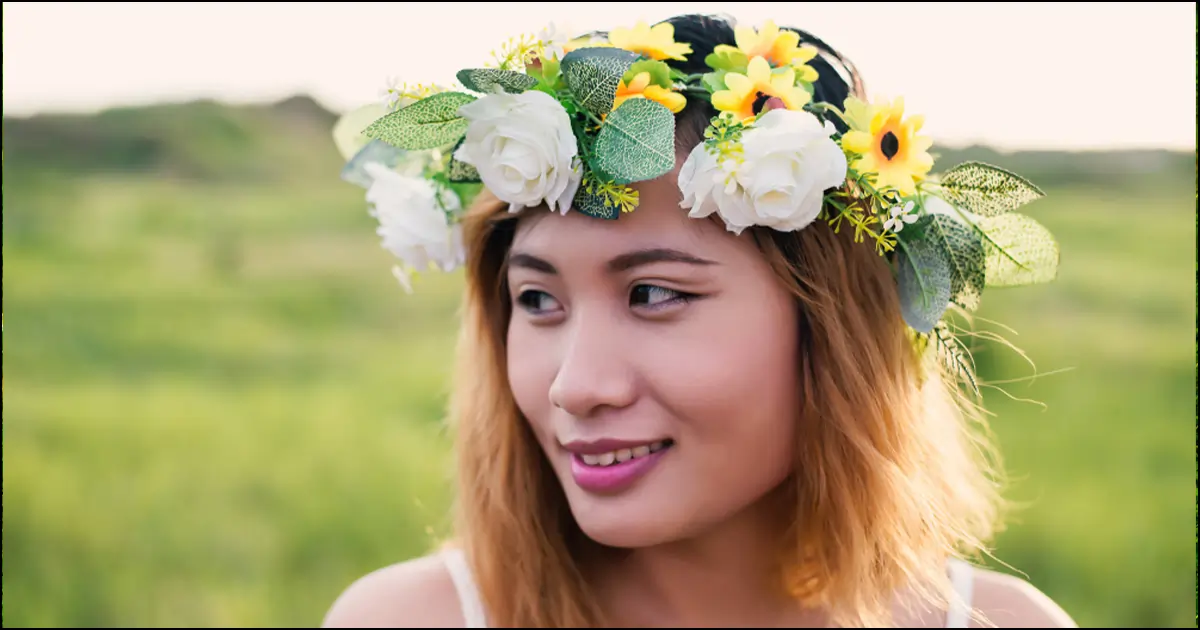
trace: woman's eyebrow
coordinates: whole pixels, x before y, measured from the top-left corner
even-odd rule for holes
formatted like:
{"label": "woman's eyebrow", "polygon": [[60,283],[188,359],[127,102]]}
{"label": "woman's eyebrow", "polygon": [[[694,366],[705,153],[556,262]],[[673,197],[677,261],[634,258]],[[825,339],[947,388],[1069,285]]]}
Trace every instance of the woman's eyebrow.
{"label": "woman's eyebrow", "polygon": [[551,275],[557,275],[557,270],[552,264],[542,259],[527,253],[510,253],[507,263],[509,267],[520,267],[529,269]]}
{"label": "woman's eyebrow", "polygon": [[703,266],[719,264],[713,261],[697,257],[679,250],[667,248],[653,248],[634,251],[619,255],[610,260],[607,266],[610,273],[622,272],[643,265],[660,262],[676,262]]}
{"label": "woman's eyebrow", "polygon": [[[652,248],[628,252],[617,256],[607,263],[608,273],[617,273],[627,271],[636,267],[659,262],[674,262],[705,266],[719,264],[714,261],[701,258],[676,249],[666,248]],[[557,270],[552,264],[534,255],[523,252],[510,253],[508,260],[509,267],[520,267],[552,275],[557,275]]]}

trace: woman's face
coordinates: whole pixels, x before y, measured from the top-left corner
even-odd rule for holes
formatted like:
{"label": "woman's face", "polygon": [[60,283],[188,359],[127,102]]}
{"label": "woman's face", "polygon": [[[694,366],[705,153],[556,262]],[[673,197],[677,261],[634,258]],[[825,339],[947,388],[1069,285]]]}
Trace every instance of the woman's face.
{"label": "woman's face", "polygon": [[583,531],[602,544],[630,549],[693,537],[741,512],[780,484],[791,470],[798,412],[795,303],[747,235],[738,238],[711,221],[691,219],[681,207],[675,173],[633,186],[641,192],[639,209],[614,221],[598,220],[573,211],[564,216],[546,210],[523,219],[511,247],[508,277],[513,313],[508,332],[507,359],[511,390],[563,486],[572,511]]}

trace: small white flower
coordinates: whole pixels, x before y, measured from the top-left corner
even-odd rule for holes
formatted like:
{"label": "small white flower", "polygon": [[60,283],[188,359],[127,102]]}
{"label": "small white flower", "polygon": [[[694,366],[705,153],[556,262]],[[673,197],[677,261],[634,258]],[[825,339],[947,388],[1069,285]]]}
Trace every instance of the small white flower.
{"label": "small white flower", "polygon": [[919,217],[913,212],[914,206],[914,202],[910,200],[903,207],[899,206],[893,207],[890,212],[890,217],[884,223],[884,229],[899,233],[905,224],[911,224],[917,221]]}
{"label": "small white flower", "polygon": [[384,88],[381,89],[380,96],[384,105],[390,110],[397,109],[400,104],[402,92],[404,88],[398,77],[393,76],[389,76],[386,81]]}
{"label": "small white flower", "polygon": [[426,88],[421,85],[411,86],[397,78],[393,76],[388,78],[384,88],[379,92],[382,103],[391,111],[401,109],[416,102],[422,94],[432,91],[441,91],[438,87]]}
{"label": "small white flower", "polygon": [[500,200],[509,203],[512,212],[544,203],[551,209],[566,214],[581,183],[582,171],[577,160],[577,143],[567,113],[556,99],[545,92],[531,90],[518,94],[490,94],[461,107],[458,112],[469,121],[464,141],[454,155],[457,160],[476,168],[485,187]]}
{"label": "small white flower", "polygon": [[367,163],[364,168],[373,180],[365,198],[371,206],[369,212],[380,222],[376,232],[382,239],[382,246],[400,259],[401,263],[392,271],[407,291],[412,292],[408,278],[413,272],[427,269],[432,265],[444,271],[451,271],[466,261],[460,224],[449,222],[445,211],[456,212],[462,209],[459,199],[452,191],[442,189],[439,204],[438,191],[428,179],[401,174],[378,163]]}
{"label": "small white flower", "polygon": [[538,41],[542,42],[545,48],[545,53],[549,58],[561,60],[565,54],[564,47],[570,40],[568,33],[565,29],[558,28],[552,21],[538,35]]}
{"label": "small white flower", "polygon": [[830,123],[823,125],[816,117],[806,112],[777,109],[764,114],[742,137],[743,161],[739,164],[728,159],[721,165],[702,143],[693,150],[680,171],[679,185],[684,197],[681,207],[690,209],[689,217],[701,218],[716,212],[724,219],[728,230],[736,234],[753,225],[767,226],[780,231],[800,230],[816,219],[823,205],[825,190],[839,186],[845,181],[847,166],[845,155],[831,136],[836,130]]}

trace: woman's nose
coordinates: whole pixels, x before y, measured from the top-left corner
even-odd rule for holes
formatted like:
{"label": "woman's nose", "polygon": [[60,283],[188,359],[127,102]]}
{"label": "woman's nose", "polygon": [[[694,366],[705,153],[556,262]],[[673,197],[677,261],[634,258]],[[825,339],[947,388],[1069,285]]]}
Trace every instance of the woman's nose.
{"label": "woman's nose", "polygon": [[550,403],[577,418],[587,418],[606,408],[623,408],[633,403],[636,396],[636,377],[626,353],[632,351],[615,326],[598,323],[586,326],[577,321],[563,339],[558,370],[549,390]]}

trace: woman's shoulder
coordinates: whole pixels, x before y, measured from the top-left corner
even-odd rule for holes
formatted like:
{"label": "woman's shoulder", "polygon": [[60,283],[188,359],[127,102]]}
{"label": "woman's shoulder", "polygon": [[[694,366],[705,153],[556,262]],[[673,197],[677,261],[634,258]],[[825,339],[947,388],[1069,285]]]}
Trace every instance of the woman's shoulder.
{"label": "woman's shoulder", "polygon": [[960,595],[969,599],[969,604],[982,619],[970,619],[956,607],[954,611],[939,610],[923,605],[914,591],[906,591],[897,600],[894,612],[899,627],[922,628],[966,627],[975,628],[1074,628],[1078,627],[1060,606],[1026,580],[1010,575],[956,561],[954,580]]}
{"label": "woman's shoulder", "polygon": [[1019,577],[987,569],[975,567],[970,570],[973,575],[972,604],[992,625],[972,623],[970,627],[1031,628],[1078,628],[1076,624],[1060,605],[1028,581]]}
{"label": "woman's shoulder", "polygon": [[378,569],[355,580],[337,597],[325,617],[321,627],[356,627],[461,628],[465,625],[455,584],[442,554],[434,553]]}

